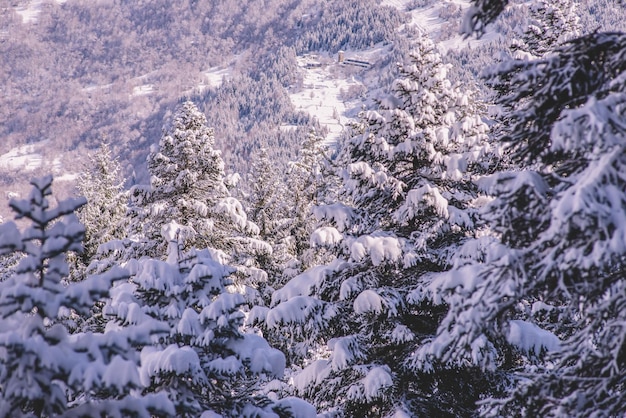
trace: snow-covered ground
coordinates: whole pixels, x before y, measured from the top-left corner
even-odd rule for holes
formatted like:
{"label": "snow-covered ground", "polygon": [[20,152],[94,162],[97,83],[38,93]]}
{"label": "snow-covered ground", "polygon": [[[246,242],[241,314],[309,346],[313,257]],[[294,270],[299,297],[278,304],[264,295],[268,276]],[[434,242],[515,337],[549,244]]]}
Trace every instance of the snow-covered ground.
{"label": "snow-covered ground", "polygon": [[53,170],[61,170],[61,163],[59,158],[55,158],[53,161],[46,160],[43,154],[47,143],[47,141],[42,141],[37,143],[25,145],[20,147],[14,148],[5,154],[0,155],[0,169],[7,170],[20,170],[28,172],[35,170],[47,164],[51,165]]}
{"label": "snow-covered ground", "polygon": [[[346,125],[360,105],[361,100],[344,101],[342,92],[360,87],[366,89],[368,82],[358,79],[344,71],[345,67],[337,63],[336,59],[311,55],[298,58],[298,64],[304,76],[304,88],[291,93],[291,99],[297,109],[306,111],[318,119],[321,125],[327,127],[330,131],[326,141],[333,142],[339,138]],[[470,4],[470,0],[459,0],[437,1],[429,6],[408,10],[411,0],[383,0],[383,5],[391,6],[410,14],[411,18],[407,25],[418,27],[429,35],[438,45],[442,53],[452,49],[460,49],[471,45],[472,47],[492,41],[497,35],[489,32],[480,39],[466,38],[458,33],[461,20]],[[367,61],[373,63],[384,53],[384,47],[379,45],[370,49],[358,52],[358,56],[351,56],[346,52],[346,59],[350,58]],[[452,10],[458,17],[456,24],[441,17]],[[447,33],[453,34],[449,38]],[[450,25],[449,29],[444,27]]]}
{"label": "snow-covered ground", "polygon": [[136,96],[147,95],[153,93],[156,87],[152,84],[146,84],[142,85],[133,87],[132,96]]}
{"label": "snow-covered ground", "polygon": [[217,67],[212,67],[207,70],[203,72],[204,77],[203,82],[205,79],[209,86],[214,87],[218,87],[223,83],[224,78],[228,78],[231,74],[230,68],[222,66]]}
{"label": "snow-covered ground", "polygon": [[[32,23],[37,21],[42,5],[45,2],[42,0],[32,0],[25,6],[19,6],[15,8],[16,12],[21,16],[24,23]],[[54,0],[59,4],[65,3],[66,0]]]}
{"label": "snow-covered ground", "polygon": [[363,85],[347,72],[343,65],[328,59],[324,60],[314,56],[298,57],[298,64],[303,74],[303,87],[291,93],[290,97],[297,110],[305,111],[317,118],[321,125],[329,129],[327,141],[332,142],[336,141],[342,133],[349,118],[347,114],[356,107],[358,107],[359,100],[345,101],[345,95],[352,88],[358,88]]}
{"label": "snow-covered ground", "polygon": [[[489,31],[480,39],[476,39],[472,37],[467,38],[459,34],[459,26],[441,17],[441,15],[455,9],[458,17],[458,23],[460,24],[470,4],[470,0],[455,0],[437,1],[428,6],[418,8],[408,11],[408,6],[412,0],[383,0],[383,5],[391,6],[411,14],[411,21],[407,25],[416,26],[428,34],[438,45],[441,52],[444,53],[449,50],[460,49],[469,46],[473,47],[490,42],[499,35]],[[453,35],[449,37],[441,35],[450,30]],[[446,25],[452,25],[448,28],[445,28]]]}

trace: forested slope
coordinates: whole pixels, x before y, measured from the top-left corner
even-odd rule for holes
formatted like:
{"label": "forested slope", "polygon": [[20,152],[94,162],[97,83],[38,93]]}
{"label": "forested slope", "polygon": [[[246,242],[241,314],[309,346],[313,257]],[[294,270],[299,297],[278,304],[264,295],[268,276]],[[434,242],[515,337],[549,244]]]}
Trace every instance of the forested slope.
{"label": "forested slope", "polygon": [[[378,25],[401,22],[398,7],[438,13],[433,3],[393,2],[395,9],[362,1],[326,9],[299,2],[289,9],[267,1],[268,15],[288,20],[292,10],[302,15],[281,29],[269,32],[264,12],[254,21],[236,5],[226,14],[216,13],[231,3],[183,4],[180,16],[165,7],[153,9],[113,2],[89,4],[69,2],[48,4],[38,17],[35,38],[20,33],[15,11],[3,11],[24,39],[3,31],[3,46],[14,59],[41,59],[42,70],[8,66],[6,90],[18,111],[3,110],[9,122],[4,132],[12,141],[21,131],[49,135],[47,128],[28,123],[26,111],[54,99],[42,84],[17,84],[16,78],[33,81],[47,68],[64,84],[104,105],[108,93],[134,115],[135,144],[97,135],[115,128],[123,136],[125,124],[92,126],[93,114],[58,97],[56,130],[71,118],[80,128],[67,140],[67,156],[79,161],[80,151],[94,148],[76,181],[79,197],[63,198],[53,192],[54,175],[33,176],[29,193],[9,199],[14,220],[0,223],[0,415],[35,416],[291,417],[524,416],[612,417],[626,414],[626,298],[624,278],[626,254],[626,125],[626,35],[615,19],[602,19],[600,13],[623,11],[610,2],[538,1],[527,3],[475,0],[456,23],[466,36],[479,38],[500,28],[507,38],[446,55],[420,26],[401,26],[393,33]],[[330,54],[337,49],[388,58],[362,64],[368,69],[351,73],[370,89],[360,93],[363,108],[332,144],[311,115],[295,111],[288,92],[299,83],[294,58],[306,44],[318,48],[316,67],[332,56],[334,69],[345,68]],[[136,56],[110,59],[122,79],[101,80],[108,73],[80,57],[99,56],[94,62],[105,63],[108,52],[87,48],[90,30],[105,30],[104,15],[146,36],[119,40],[122,52],[142,45]],[[207,59],[225,44],[235,55],[196,67],[190,46],[205,33],[218,33],[224,43],[203,46]],[[245,51],[245,38],[277,39],[283,36],[294,43]],[[228,76],[213,85],[185,84],[208,67]],[[45,55],[45,36],[85,48]],[[364,21],[373,31],[336,43],[337,28],[358,34]],[[68,13],[76,19],[71,28],[55,28],[53,17]],[[190,11],[216,12],[214,28]],[[179,83],[175,99],[165,94],[163,79]],[[170,29],[171,49],[155,40]],[[198,32],[178,21],[179,16],[198,23]],[[236,167],[247,169],[243,180],[232,172]],[[35,171],[6,178],[20,182]],[[162,55],[164,67],[148,69]],[[138,84],[123,85],[123,73]],[[480,68],[491,51],[493,64]],[[160,51],[149,63],[147,50]]]}

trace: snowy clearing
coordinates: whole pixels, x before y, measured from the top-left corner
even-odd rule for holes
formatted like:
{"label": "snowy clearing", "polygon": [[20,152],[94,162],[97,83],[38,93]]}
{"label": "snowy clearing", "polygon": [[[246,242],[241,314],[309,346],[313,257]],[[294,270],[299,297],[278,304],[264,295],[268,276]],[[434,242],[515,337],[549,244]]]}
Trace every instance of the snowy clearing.
{"label": "snowy clearing", "polygon": [[[32,0],[25,6],[21,6],[15,7],[15,11],[21,16],[24,23],[33,23],[37,21],[42,5],[45,2],[42,0]],[[59,4],[63,4],[67,0],[54,0]]]}
{"label": "snowy clearing", "polygon": [[59,158],[56,158],[52,161],[46,161],[42,153],[49,141],[41,141],[36,143],[26,145],[14,148],[8,152],[0,156],[0,169],[9,170],[21,170],[29,172],[37,169],[47,164],[51,164],[53,172],[61,169],[61,163]]}
{"label": "snowy clearing", "polygon": [[155,86],[152,84],[144,84],[146,85],[142,85],[133,87],[133,90],[131,96],[139,96],[151,94],[155,91]]}
{"label": "snowy clearing", "polygon": [[297,110],[305,111],[317,118],[321,125],[330,130],[326,138],[328,142],[335,142],[341,135],[349,119],[348,112],[359,105],[357,100],[345,100],[345,93],[352,88],[358,89],[363,84],[345,72],[343,66],[336,62],[325,63],[322,59],[315,56],[298,57],[298,64],[303,74],[303,88],[290,94],[293,103]]}
{"label": "snowy clearing", "polygon": [[208,87],[204,83],[204,81],[208,82],[208,86],[213,87],[219,87],[223,82],[224,78],[228,78],[231,74],[231,69],[227,67],[220,66],[216,67],[212,67],[202,73],[204,77],[199,87]]}
{"label": "snowy clearing", "polygon": [[[480,39],[476,39],[471,37],[466,39],[459,32],[459,28],[454,26],[451,22],[450,18],[444,18],[441,16],[455,16],[461,22],[470,4],[470,0],[457,0],[439,1],[427,6],[413,9],[409,11],[410,0],[384,0],[382,4],[388,6],[394,7],[399,10],[411,14],[411,20],[408,26],[416,26],[428,34],[437,44],[441,52],[444,53],[449,50],[455,50],[462,49],[468,46],[474,47],[490,42],[499,37],[499,35],[489,31]],[[455,34],[449,37],[448,32]]]}

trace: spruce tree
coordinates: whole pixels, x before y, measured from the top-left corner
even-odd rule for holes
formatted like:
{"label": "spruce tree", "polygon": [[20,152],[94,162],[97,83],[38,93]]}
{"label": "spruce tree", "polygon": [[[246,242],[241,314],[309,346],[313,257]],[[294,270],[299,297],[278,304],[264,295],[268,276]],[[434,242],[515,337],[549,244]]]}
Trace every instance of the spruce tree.
{"label": "spruce tree", "polygon": [[312,130],[307,136],[303,142],[298,154],[298,158],[290,163],[287,175],[287,197],[290,207],[287,224],[288,228],[288,246],[293,257],[301,263],[301,268],[308,268],[314,261],[311,254],[310,236],[315,226],[315,219],[313,215],[313,207],[322,203],[326,198],[327,189],[331,187],[329,181],[333,176],[324,177],[327,148],[325,144],[325,138]]}
{"label": "spruce tree", "polygon": [[520,58],[526,56],[530,58],[537,58],[545,55],[561,44],[570,39],[580,35],[580,27],[578,13],[579,4],[570,0],[558,0],[549,2],[545,0],[536,0],[530,4],[529,8],[530,16],[529,22],[521,39],[513,41],[512,48],[518,52]]}
{"label": "spruce tree", "polygon": [[149,186],[135,186],[131,191],[131,226],[136,234],[129,242],[118,242],[103,250],[112,253],[119,251],[128,258],[146,255],[155,258],[165,258],[167,247],[161,238],[162,228],[171,222],[176,222],[180,227],[182,240],[188,248],[211,248],[223,251],[229,259],[229,263],[239,268],[236,282],[242,292],[250,291],[249,300],[256,300],[261,297],[268,276],[260,267],[256,259],[272,253],[271,245],[259,238],[259,227],[249,220],[241,202],[231,194],[227,186],[224,164],[219,151],[214,148],[214,131],[206,126],[206,117],[192,102],[186,101],[176,109],[170,128],[165,129],[159,144],[152,147],[148,159],[148,168],[151,178]]}
{"label": "spruce tree", "polygon": [[126,236],[128,227],[127,208],[128,195],[124,189],[124,180],[121,175],[121,168],[118,161],[112,157],[109,143],[103,142],[95,154],[90,156],[89,163],[79,177],[77,183],[78,192],[87,199],[87,204],[77,210],[78,219],[85,226],[85,237],[83,243],[83,253],[79,256],[71,257],[70,261],[72,268],[72,280],[80,280],[84,277],[86,268],[97,253],[98,247],[102,244],[114,240],[121,239]]}
{"label": "spruce tree", "polygon": [[190,234],[185,243],[191,247],[202,248],[210,247],[224,250],[227,254],[242,248],[242,237],[246,234],[258,235],[258,227],[249,221],[241,203],[232,196],[225,181],[224,163],[219,150],[214,149],[214,137],[213,130],[206,126],[206,118],[192,102],[186,101],[176,109],[171,126],[165,130],[159,144],[152,146],[148,159],[148,170],[150,174],[150,187],[136,186],[132,191],[132,212],[135,217],[133,226],[149,243],[154,241],[159,250],[152,248],[149,254],[164,256],[166,249],[161,241],[161,228],[172,220],[185,227],[186,233]]}
{"label": "spruce tree", "polygon": [[438,278],[431,288],[431,295],[447,295],[441,299],[450,307],[435,337],[417,356],[422,359],[435,358],[447,364],[471,363],[509,377],[509,390],[502,396],[495,395],[483,405],[483,414],[491,416],[619,416],[625,413],[624,312],[624,213],[626,208],[624,108],[626,39],[623,33],[595,33],[571,40],[544,57],[533,61],[513,61],[500,67],[490,81],[502,94],[500,100],[507,122],[501,138],[508,143],[507,153],[519,168],[514,171],[498,173],[483,180],[481,185],[496,197],[485,207],[484,216],[494,234],[490,239],[468,243],[467,249],[479,250],[480,256]]}
{"label": "spruce tree", "polygon": [[161,395],[146,397],[131,395],[131,391],[141,388],[138,371],[138,356],[124,335],[82,333],[71,335],[64,323],[65,318],[75,315],[87,315],[95,302],[108,296],[108,291],[113,282],[128,279],[126,273],[119,268],[110,270],[107,274],[88,278],[80,283],[66,283],[69,269],[64,257],[68,251],[80,251],[85,229],[77,220],[74,211],[86,203],[84,199],[69,199],[59,202],[56,207],[50,207],[52,177],[48,176],[32,181],[33,189],[27,199],[9,201],[17,219],[27,220],[26,228],[21,232],[13,221],[0,225],[0,250],[2,254],[19,253],[23,255],[12,276],[0,284],[0,416],[92,416],[129,414],[163,416],[173,413],[172,405]]}
{"label": "spruce tree", "polygon": [[311,233],[312,245],[331,248],[335,255],[330,263],[314,267],[297,276],[273,295],[273,308],[266,314],[266,326],[281,333],[286,341],[292,340],[291,360],[306,367],[294,377],[296,389],[323,410],[347,416],[465,416],[473,411],[475,401],[488,383],[478,369],[446,368],[433,363],[431,370],[418,369],[411,358],[412,353],[434,334],[446,308],[427,302],[423,296],[434,274],[452,267],[452,255],[476,230],[473,202],[477,195],[474,175],[489,170],[487,128],[481,117],[481,107],[471,94],[450,83],[443,63],[432,42],[425,37],[420,40],[409,64],[400,68],[400,77],[394,84],[390,95],[381,100],[378,110],[364,113],[336,160],[341,178],[338,202],[313,208],[316,215],[327,223]]}
{"label": "spruce tree", "polygon": [[243,333],[241,329],[244,317],[243,306],[246,302],[242,294],[226,291],[231,282],[228,277],[236,270],[222,264],[216,251],[190,249],[184,244],[180,226],[172,222],[163,229],[163,238],[168,244],[168,260],[143,258],[129,260],[128,265],[131,274],[130,281],[113,289],[114,297],[104,309],[120,327],[130,326],[160,334],[159,338],[142,346],[140,378],[145,386],[144,393],[166,392],[176,408],[176,416],[194,417],[203,414],[238,417],[270,416],[291,417],[308,417],[315,413],[311,406],[297,399],[271,400],[262,392],[263,381],[282,376],[285,366],[285,358],[281,352],[270,347],[261,336]]}

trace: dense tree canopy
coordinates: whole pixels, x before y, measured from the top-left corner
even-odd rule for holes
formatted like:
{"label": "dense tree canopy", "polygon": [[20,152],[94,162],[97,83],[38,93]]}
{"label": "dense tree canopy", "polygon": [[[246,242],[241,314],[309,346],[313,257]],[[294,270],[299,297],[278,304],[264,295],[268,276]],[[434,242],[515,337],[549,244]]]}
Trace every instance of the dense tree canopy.
{"label": "dense tree canopy", "polygon": [[[77,192],[84,197],[54,200],[51,174],[34,180],[27,198],[9,197],[15,221],[0,222],[0,416],[316,417],[460,417],[481,416],[614,417],[626,414],[626,90],[626,36],[606,14],[608,2],[536,1],[521,5],[495,0],[473,0],[461,29],[469,37],[501,29],[506,38],[442,56],[436,44],[393,7],[366,0],[333,3],[324,8],[312,1],[267,0],[256,16],[245,11],[253,2],[188,2],[152,8],[117,2],[48,3],[37,28],[37,42],[17,42],[15,35],[29,39],[13,8],[1,10],[0,49],[16,66],[0,74],[10,104],[0,136],[19,132],[31,139],[59,134],[58,124],[42,130],[36,111],[27,125],[28,107],[50,99],[32,72],[68,69],[60,76],[77,96],[72,104],[60,98],[50,107],[67,125],[69,145],[79,136],[99,139],[113,105],[94,91],[105,87],[122,104],[129,93],[107,77],[105,62],[130,74],[138,85],[125,86],[146,109],[132,113],[138,133],[129,136],[144,153],[148,180],[137,174],[125,183],[119,161],[104,143],[79,177]],[[370,89],[343,133],[330,139],[311,117],[296,110],[288,93],[303,87],[296,51],[319,52],[320,63],[339,48],[373,48],[387,56],[361,72],[351,72],[337,62],[331,68],[345,76],[366,78]],[[242,52],[220,84],[190,90],[187,78],[201,58],[252,40],[271,42],[248,60]],[[165,76],[178,81],[177,106],[145,97],[138,93]],[[408,3],[406,12],[437,10],[440,16],[457,15],[457,6],[421,1]],[[247,168],[241,177],[228,169],[221,150],[233,153]],[[50,61],[41,46],[44,38],[69,52]],[[136,76],[150,70],[149,51],[163,59],[159,71]],[[476,72],[488,62],[497,64],[483,71],[482,91],[474,89]],[[157,143],[151,137],[165,114],[166,124]],[[122,36],[107,23],[112,19],[131,37]],[[220,35],[216,45],[201,44],[210,34]],[[70,16],[67,27],[56,27],[59,16]],[[81,95],[94,95],[88,106],[79,106]],[[94,128],[90,114],[102,116],[102,126]],[[403,60],[393,70],[384,66],[397,58]],[[130,107],[119,105],[120,118],[128,115]],[[354,101],[361,92],[339,94]],[[168,29],[171,49],[161,38]],[[592,20],[600,30],[588,31]],[[292,42],[279,44],[288,33]]]}

